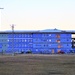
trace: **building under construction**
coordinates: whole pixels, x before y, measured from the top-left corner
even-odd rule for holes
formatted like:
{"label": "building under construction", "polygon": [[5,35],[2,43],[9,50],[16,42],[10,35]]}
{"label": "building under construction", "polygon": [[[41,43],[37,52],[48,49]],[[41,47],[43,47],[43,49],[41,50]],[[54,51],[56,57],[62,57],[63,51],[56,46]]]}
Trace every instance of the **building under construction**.
{"label": "building under construction", "polygon": [[0,53],[23,53],[27,54],[26,53],[45,54],[50,54],[65,53],[75,53],[75,32],[73,31],[67,31],[55,29],[46,29],[48,30],[44,30],[28,31],[13,31],[15,32],[10,31],[4,32],[0,32]]}

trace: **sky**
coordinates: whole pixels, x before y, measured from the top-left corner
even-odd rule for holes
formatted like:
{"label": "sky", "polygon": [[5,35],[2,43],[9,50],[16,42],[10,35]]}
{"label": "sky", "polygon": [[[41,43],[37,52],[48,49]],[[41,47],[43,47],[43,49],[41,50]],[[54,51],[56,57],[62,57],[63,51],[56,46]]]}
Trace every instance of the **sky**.
{"label": "sky", "polygon": [[0,7],[5,8],[2,10],[0,10],[0,31],[12,30],[11,29],[11,25],[14,24],[15,26],[15,30],[38,30],[51,29],[58,28],[56,29],[67,30],[75,30],[75,0],[0,0]]}

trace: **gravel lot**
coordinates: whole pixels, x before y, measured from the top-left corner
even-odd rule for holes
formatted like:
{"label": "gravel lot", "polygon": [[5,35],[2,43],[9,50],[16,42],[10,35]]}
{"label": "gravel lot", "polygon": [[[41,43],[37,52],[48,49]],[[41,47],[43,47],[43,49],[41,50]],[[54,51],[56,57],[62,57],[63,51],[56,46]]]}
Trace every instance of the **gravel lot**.
{"label": "gravel lot", "polygon": [[75,54],[66,55],[64,54],[59,54],[61,55],[55,54],[56,55],[52,54],[52,55],[47,54],[49,55],[45,54],[21,54],[13,56],[11,55],[0,55],[0,75],[75,75]]}

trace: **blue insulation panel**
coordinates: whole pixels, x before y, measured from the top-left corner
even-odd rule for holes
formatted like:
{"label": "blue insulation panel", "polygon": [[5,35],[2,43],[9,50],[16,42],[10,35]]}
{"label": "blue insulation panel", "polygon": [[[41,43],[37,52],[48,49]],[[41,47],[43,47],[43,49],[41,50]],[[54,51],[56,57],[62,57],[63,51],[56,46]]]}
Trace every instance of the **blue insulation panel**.
{"label": "blue insulation panel", "polygon": [[46,33],[48,32],[43,33],[45,32],[41,32],[37,31],[39,32],[26,32],[22,33],[22,32],[11,34],[13,33],[9,33],[9,32],[5,34],[3,33],[0,34],[0,51],[1,53],[3,49],[5,52],[6,53],[12,53],[14,48],[14,52],[17,53],[23,53],[21,52],[25,53],[29,52],[38,54],[42,53],[45,54],[58,53],[58,51],[65,51],[63,52],[68,53],[72,51],[75,51],[75,48],[72,48],[72,36],[71,38],[72,34],[70,33],[64,33],[66,32],[62,33],[60,32],[54,33],[50,32]]}

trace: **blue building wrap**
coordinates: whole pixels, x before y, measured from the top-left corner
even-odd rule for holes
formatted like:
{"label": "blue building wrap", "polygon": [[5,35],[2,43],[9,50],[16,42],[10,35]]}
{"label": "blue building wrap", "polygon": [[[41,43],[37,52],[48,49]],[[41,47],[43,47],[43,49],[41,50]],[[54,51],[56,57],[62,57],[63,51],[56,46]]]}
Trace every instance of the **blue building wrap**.
{"label": "blue building wrap", "polygon": [[63,32],[63,31],[55,29],[51,30],[47,30],[35,31],[20,31],[22,32],[15,31],[14,33],[10,32],[0,32],[0,53],[14,53],[12,52],[17,53],[26,53],[41,54],[52,54],[56,53],[54,54],[61,52],[61,51],[65,53],[75,52],[75,47],[73,46],[75,43],[73,42],[75,38],[72,38],[72,34],[74,34],[74,32],[66,31]]}

